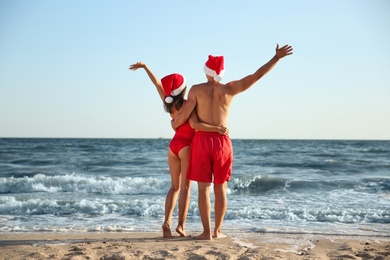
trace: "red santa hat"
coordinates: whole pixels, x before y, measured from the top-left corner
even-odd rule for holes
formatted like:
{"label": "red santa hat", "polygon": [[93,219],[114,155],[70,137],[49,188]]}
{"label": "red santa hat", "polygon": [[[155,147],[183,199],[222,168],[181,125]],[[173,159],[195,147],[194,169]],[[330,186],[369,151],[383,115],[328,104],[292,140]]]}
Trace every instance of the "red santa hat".
{"label": "red santa hat", "polygon": [[183,91],[186,86],[186,81],[185,79],[182,75],[176,73],[168,75],[161,79],[162,86],[166,96],[165,101],[167,103],[172,103],[173,101],[173,97],[178,95]]}
{"label": "red santa hat", "polygon": [[204,70],[206,74],[214,78],[215,81],[221,81],[222,77],[224,73],[224,57],[222,56],[215,56],[209,55],[204,67]]}

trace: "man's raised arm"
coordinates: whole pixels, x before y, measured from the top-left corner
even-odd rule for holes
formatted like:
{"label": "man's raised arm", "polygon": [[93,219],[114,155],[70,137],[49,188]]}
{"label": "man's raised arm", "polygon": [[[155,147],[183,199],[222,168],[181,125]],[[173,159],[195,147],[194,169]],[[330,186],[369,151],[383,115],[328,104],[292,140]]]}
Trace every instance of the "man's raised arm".
{"label": "man's raised arm", "polygon": [[232,94],[235,95],[244,91],[248,89],[265,75],[270,71],[272,70],[272,69],[280,59],[285,57],[286,56],[293,54],[292,50],[293,50],[292,46],[286,45],[280,48],[278,44],[277,43],[276,49],[276,53],[271,60],[262,66],[254,73],[245,77],[240,80],[236,81],[233,81],[227,84],[227,85],[231,87]]}

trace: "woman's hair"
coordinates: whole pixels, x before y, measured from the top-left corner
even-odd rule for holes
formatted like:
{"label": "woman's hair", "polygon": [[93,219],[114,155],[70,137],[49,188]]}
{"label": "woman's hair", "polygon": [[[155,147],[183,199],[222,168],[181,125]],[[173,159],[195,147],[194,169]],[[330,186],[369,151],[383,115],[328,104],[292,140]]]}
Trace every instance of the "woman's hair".
{"label": "woman's hair", "polygon": [[166,112],[171,113],[174,111],[172,110],[180,110],[184,102],[184,97],[186,90],[186,86],[181,93],[179,95],[171,97],[173,98],[173,102],[169,103],[168,103],[164,101],[164,108]]}

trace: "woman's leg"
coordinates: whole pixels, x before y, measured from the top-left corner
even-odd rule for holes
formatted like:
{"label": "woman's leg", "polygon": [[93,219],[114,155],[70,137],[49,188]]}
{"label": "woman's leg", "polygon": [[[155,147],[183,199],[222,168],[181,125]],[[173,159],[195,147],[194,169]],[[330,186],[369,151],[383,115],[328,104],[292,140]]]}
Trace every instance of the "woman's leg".
{"label": "woman's leg", "polygon": [[169,148],[168,153],[168,163],[170,171],[171,179],[171,186],[167,194],[165,202],[165,220],[162,226],[163,232],[163,238],[172,238],[170,226],[172,220],[172,216],[176,203],[179,193],[181,179],[180,181],[180,170],[181,166],[179,157],[177,157]]}
{"label": "woman's leg", "polygon": [[191,181],[186,179],[186,174],[188,166],[189,155],[190,151],[190,146],[185,146],[187,147],[182,148],[179,153],[179,157],[181,162],[181,177],[180,175],[181,180],[180,191],[178,211],[178,225],[176,229],[176,233],[177,232],[182,236],[186,236],[185,229],[185,225],[189,206],[190,198],[190,189]]}

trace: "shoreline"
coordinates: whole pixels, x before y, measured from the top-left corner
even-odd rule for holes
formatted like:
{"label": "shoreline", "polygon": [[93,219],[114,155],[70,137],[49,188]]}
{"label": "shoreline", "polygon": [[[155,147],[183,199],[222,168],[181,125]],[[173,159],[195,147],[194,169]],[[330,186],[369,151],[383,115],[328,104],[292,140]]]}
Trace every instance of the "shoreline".
{"label": "shoreline", "polygon": [[[109,259],[113,260],[140,259],[268,259],[384,259],[390,259],[390,236],[335,235],[323,234],[272,233],[238,232],[234,233],[226,232],[227,237],[208,241],[196,240],[192,237],[183,237],[175,236],[171,239],[164,239],[161,232],[117,232],[67,233],[38,232],[34,233],[0,233],[0,259]],[[190,235],[197,235],[196,231]]]}

